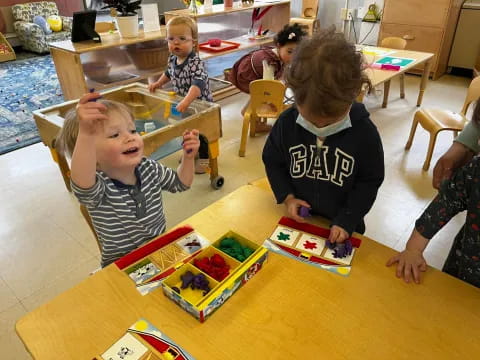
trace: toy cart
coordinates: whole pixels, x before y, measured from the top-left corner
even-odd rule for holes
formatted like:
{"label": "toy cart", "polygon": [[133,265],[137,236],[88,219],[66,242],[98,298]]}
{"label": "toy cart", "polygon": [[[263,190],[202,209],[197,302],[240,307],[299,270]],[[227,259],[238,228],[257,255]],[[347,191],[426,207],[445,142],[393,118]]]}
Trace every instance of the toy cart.
{"label": "toy cart", "polygon": [[[158,90],[151,94],[145,84],[135,83],[110,90],[101,93],[103,98],[120,102],[128,106],[135,116],[137,128],[143,129],[146,123],[155,126],[142,134],[144,142],[144,153],[147,157],[167,142],[182,135],[186,129],[198,129],[208,140],[209,167],[211,186],[215,189],[222,188],[225,179],[218,174],[217,158],[219,154],[219,139],[221,135],[221,114],[219,105],[199,100],[194,101],[185,112],[180,114],[175,111],[175,104],[181,101],[182,97],[169,92]],[[63,124],[66,113],[77,105],[78,100],[72,100],[61,104],[34,111],[33,114],[43,143],[50,148],[54,160],[58,164],[67,189],[71,192],[70,181],[70,169],[65,157],[55,149],[55,139]]]}

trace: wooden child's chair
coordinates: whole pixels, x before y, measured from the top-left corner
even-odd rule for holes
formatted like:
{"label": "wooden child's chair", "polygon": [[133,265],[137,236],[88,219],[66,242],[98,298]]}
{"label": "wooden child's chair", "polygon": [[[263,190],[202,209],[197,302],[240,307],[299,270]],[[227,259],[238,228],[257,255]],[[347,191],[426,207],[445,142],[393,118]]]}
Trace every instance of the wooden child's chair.
{"label": "wooden child's chair", "polygon": [[293,18],[290,19],[289,24],[292,25],[296,23],[300,25],[309,36],[312,36],[314,32],[318,31],[320,28],[320,23],[317,18],[318,8],[318,0],[302,0],[302,12],[301,17]]}
{"label": "wooden child's chair", "polygon": [[247,134],[250,128],[250,137],[254,137],[256,130],[256,123],[257,119],[264,120],[268,118],[277,118],[284,109],[284,105],[283,103],[286,87],[281,81],[275,80],[256,80],[251,82],[249,86],[250,92],[250,103],[244,114],[244,116],[239,154],[240,158],[245,156],[247,138]]}
{"label": "wooden child's chair", "polygon": [[101,245],[99,241],[98,237],[93,225],[92,221],[87,209],[84,205],[80,205],[80,210],[83,216],[91,230],[94,236],[97,243],[98,249],[99,247],[99,252],[102,253],[101,249]]}
{"label": "wooden child's chair", "polygon": [[[393,49],[402,50],[406,48],[407,42],[405,39],[398,37],[385,37],[381,42],[381,47],[389,48]],[[384,82],[384,96],[382,105],[383,109],[387,107],[389,93],[390,85],[391,80]],[[405,77],[403,73],[399,75],[400,81],[400,98],[405,98],[405,93],[404,89],[405,85]]]}
{"label": "wooden child's chair", "polygon": [[476,77],[471,83],[468,89],[466,98],[462,109],[459,114],[448,110],[432,109],[421,109],[417,111],[414,116],[409,138],[404,149],[408,150],[411,147],[417,126],[420,122],[421,126],[430,133],[429,145],[427,155],[422,169],[426,172],[429,168],[437,136],[440,131],[446,130],[450,130],[454,132],[454,138],[459,134],[457,133],[463,129],[468,120],[465,116],[469,106],[472,102],[480,98],[480,77]]}

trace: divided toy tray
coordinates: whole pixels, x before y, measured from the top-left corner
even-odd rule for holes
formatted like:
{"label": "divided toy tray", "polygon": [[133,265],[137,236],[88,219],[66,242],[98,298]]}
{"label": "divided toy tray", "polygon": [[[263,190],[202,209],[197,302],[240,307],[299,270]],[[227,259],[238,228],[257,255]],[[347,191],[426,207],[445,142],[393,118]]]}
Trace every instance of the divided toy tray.
{"label": "divided toy tray", "polygon": [[[252,278],[261,268],[267,257],[267,250],[232,231],[229,232],[209,246],[198,253],[163,281],[162,286],[165,295],[202,322],[224,303],[232,294]],[[205,267],[205,263],[213,264],[214,260],[220,257],[229,269],[229,273],[219,277],[219,274]],[[198,277],[208,280],[209,288],[197,289],[191,282],[186,286],[186,278],[193,276]],[[237,250],[233,250],[234,247],[229,247],[224,245],[230,243],[233,238],[236,244]]]}
{"label": "divided toy tray", "polygon": [[210,46],[208,42],[200,43],[199,45],[199,49],[211,52],[221,52],[238,48],[240,45],[240,43],[233,42],[224,40],[222,40],[220,46],[216,46],[214,47]]}
{"label": "divided toy tray", "polygon": [[[138,249],[133,251],[115,262],[118,268],[128,276],[142,295],[150,294],[156,289],[161,286],[165,295],[202,322],[260,270],[267,257],[268,250],[234,232],[230,231],[212,244],[188,225],[176,229],[155,239]],[[195,277],[197,286],[201,278],[203,284],[200,289],[192,285],[193,280],[186,286],[182,279],[188,271],[191,277]],[[208,281],[208,290],[204,285]]]}

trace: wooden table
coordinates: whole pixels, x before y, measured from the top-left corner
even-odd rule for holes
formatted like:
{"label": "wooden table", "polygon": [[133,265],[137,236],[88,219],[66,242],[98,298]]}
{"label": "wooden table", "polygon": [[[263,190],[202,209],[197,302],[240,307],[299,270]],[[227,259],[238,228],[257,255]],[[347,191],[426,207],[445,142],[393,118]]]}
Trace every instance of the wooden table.
{"label": "wooden table", "polygon": [[[139,318],[144,317],[184,348],[197,359],[475,359],[480,352],[480,343],[476,338],[480,331],[480,290],[430,267],[424,275],[422,285],[409,285],[395,278],[394,269],[385,267],[385,262],[395,251],[362,236],[363,243],[355,258],[350,276],[342,277],[276,254],[270,254],[266,266],[204,323],[200,323],[164,296],[159,289],[143,297],[137,292],[131,280],[114,265],[109,266],[20,319],[16,325],[17,333],[35,359],[91,359],[95,354],[102,353],[124,334],[127,328]],[[279,219],[284,213],[284,206],[276,205],[272,193],[257,186],[245,185],[185,221],[212,241],[232,229],[260,244],[272,233]]]}
{"label": "wooden table", "polygon": [[[417,100],[417,106],[421,105],[428,80],[432,60],[435,54],[416,51],[404,50],[398,50],[382,48],[368,47],[371,49],[377,49],[381,50],[392,51],[389,55],[377,56],[367,53],[363,53],[367,64],[372,64],[376,61],[385,56],[399,57],[412,59],[416,60],[402,68],[398,71],[382,70],[370,68],[366,68],[366,72],[373,86],[377,86],[387,82],[396,77],[407,72],[412,69],[418,67],[423,64],[423,69],[422,78],[420,84],[419,94]],[[365,93],[363,92],[360,97],[362,100]],[[381,106],[386,107],[386,102]]]}

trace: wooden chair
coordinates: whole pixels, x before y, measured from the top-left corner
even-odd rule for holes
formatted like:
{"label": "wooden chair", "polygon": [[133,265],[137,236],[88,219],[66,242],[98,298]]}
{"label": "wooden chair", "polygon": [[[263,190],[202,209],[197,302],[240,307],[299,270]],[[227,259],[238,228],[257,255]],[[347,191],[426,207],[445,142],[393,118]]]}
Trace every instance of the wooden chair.
{"label": "wooden chair", "polygon": [[284,105],[283,103],[286,87],[281,81],[275,80],[256,80],[251,82],[249,86],[250,92],[250,103],[244,114],[244,116],[239,154],[240,158],[245,156],[247,138],[247,134],[250,128],[250,137],[255,137],[256,128],[256,123],[257,119],[277,118],[284,109]]}
{"label": "wooden chair", "polygon": [[87,209],[84,205],[80,205],[80,210],[83,216],[91,230],[94,236],[98,246],[100,253],[102,253],[101,246],[97,234],[95,230],[89,214]]}
{"label": "wooden chair", "polygon": [[293,25],[296,23],[310,36],[311,36],[316,32],[320,30],[320,23],[319,19],[313,18],[300,18],[296,17],[298,18],[291,18],[289,22],[289,25]]}
{"label": "wooden chair", "polygon": [[421,126],[430,133],[429,145],[427,155],[422,169],[426,172],[429,168],[437,136],[440,131],[446,130],[450,130],[454,132],[454,137],[457,137],[459,131],[461,131],[468,120],[465,116],[469,106],[472,102],[480,98],[480,77],[476,77],[471,83],[468,89],[466,98],[463,107],[459,113],[455,113],[447,110],[433,109],[420,109],[415,113],[408,141],[407,142],[405,148],[407,151],[411,147],[417,126],[420,122]]}
{"label": "wooden chair", "polygon": [[[381,42],[381,47],[389,48],[393,49],[402,50],[406,48],[407,42],[405,39],[398,37],[385,37]],[[384,99],[383,97],[382,109],[387,107],[390,85],[390,80],[384,83]],[[405,98],[404,83],[405,85],[405,77],[403,73],[399,75],[400,79],[400,98]]]}

